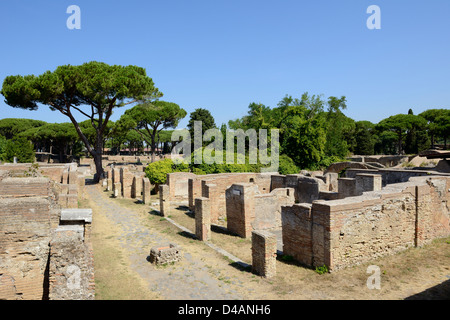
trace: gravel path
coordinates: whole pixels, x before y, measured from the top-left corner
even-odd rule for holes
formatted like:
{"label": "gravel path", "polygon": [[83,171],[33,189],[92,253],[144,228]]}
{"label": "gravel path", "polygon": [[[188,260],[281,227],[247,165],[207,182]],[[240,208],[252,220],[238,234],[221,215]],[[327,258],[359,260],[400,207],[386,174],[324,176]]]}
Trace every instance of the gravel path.
{"label": "gravel path", "polygon": [[141,276],[148,284],[149,289],[159,294],[162,298],[170,300],[201,300],[246,299],[238,291],[244,289],[244,285],[241,281],[219,276],[221,271],[213,270],[204,261],[195,258],[188,252],[183,251],[183,260],[179,263],[163,267],[156,267],[147,261],[150,250],[153,246],[170,242],[161,232],[150,230],[142,224],[142,220],[137,213],[120,206],[101,192],[96,185],[86,185],[86,193],[90,199],[98,208],[102,208],[103,212],[110,221],[119,226],[122,232],[116,236],[129,258],[131,268]]}

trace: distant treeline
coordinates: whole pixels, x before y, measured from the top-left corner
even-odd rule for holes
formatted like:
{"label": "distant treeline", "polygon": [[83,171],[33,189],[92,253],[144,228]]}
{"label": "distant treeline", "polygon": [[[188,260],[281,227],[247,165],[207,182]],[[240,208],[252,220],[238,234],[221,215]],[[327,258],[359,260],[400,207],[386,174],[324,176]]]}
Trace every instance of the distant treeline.
{"label": "distant treeline", "polygon": [[[221,125],[220,130],[279,129],[280,135],[280,153],[283,157],[283,163],[295,164],[298,169],[317,169],[325,167],[334,162],[342,160],[351,154],[365,155],[380,154],[415,154],[441,143],[446,149],[450,128],[450,109],[429,109],[417,115],[410,109],[404,114],[393,115],[374,124],[369,121],[356,121],[343,114],[347,107],[345,97],[330,97],[325,101],[322,96],[304,94],[299,98],[285,96],[274,108],[258,103],[251,103],[245,116]],[[78,157],[87,154],[84,145],[72,123],[48,123],[43,121],[26,119],[1,119],[0,124],[0,161],[11,161],[15,155],[21,162],[28,161],[34,157],[34,152],[46,152],[58,155],[63,159],[67,155]],[[125,125],[123,116],[118,122],[109,121],[103,134],[103,146],[110,154],[119,154],[122,149],[132,154],[143,154],[149,146],[148,130],[138,128],[131,130]],[[203,121],[203,131],[217,127],[210,112],[205,109],[199,108],[190,114],[188,129],[193,133],[193,121]],[[159,130],[155,136],[157,152],[169,153],[175,143],[171,141],[172,130]],[[96,138],[96,132],[91,124],[91,119],[80,123],[80,130],[93,145]]]}

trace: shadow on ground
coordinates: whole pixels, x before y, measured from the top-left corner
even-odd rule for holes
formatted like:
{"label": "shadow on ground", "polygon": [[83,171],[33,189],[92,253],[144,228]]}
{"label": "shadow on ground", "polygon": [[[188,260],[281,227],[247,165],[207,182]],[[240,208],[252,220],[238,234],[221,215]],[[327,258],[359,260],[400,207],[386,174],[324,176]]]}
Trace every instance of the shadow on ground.
{"label": "shadow on ground", "polygon": [[440,284],[421,292],[406,298],[405,300],[450,300],[450,280],[447,280]]}

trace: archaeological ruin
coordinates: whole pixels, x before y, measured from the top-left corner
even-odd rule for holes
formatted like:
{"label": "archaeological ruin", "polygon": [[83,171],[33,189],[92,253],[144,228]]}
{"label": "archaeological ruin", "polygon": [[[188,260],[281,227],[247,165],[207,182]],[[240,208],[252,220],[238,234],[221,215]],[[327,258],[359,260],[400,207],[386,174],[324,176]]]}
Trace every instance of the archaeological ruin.
{"label": "archaeological ruin", "polygon": [[0,291],[0,299],[17,300],[69,300],[76,299],[89,300],[94,299],[95,288],[94,277],[93,254],[90,238],[92,218],[92,210],[78,208],[78,200],[84,197],[84,177],[77,172],[77,164],[42,164],[37,166],[29,164],[2,164],[0,168]]}
{"label": "archaeological ruin", "polygon": [[[380,257],[397,253],[411,247],[420,247],[437,238],[448,237],[450,233],[450,173],[447,160],[441,160],[438,171],[431,168],[406,169],[386,167],[385,163],[393,163],[393,159],[371,160],[369,165],[355,165],[358,161],[334,164],[323,172],[303,172],[292,175],[281,175],[277,173],[231,173],[200,175],[182,172],[168,174],[166,185],[153,186],[145,174],[139,158],[105,160],[105,174],[100,184],[116,198],[135,199],[158,211],[165,218],[182,205],[192,213],[195,221],[194,235],[199,241],[210,242],[213,225],[219,225],[235,236],[252,239],[251,271],[268,279],[276,274],[277,255],[289,256],[305,267],[312,268],[325,265],[330,272],[372,261]],[[0,164],[0,299],[95,299],[93,252],[90,238],[92,219],[92,209],[79,207],[79,200],[84,198],[85,178],[94,172],[92,160],[84,160],[79,164]],[[153,246],[150,252],[150,261],[158,264],[175,262],[180,259],[179,247],[175,244]],[[158,191],[159,203],[151,202],[151,191]]]}

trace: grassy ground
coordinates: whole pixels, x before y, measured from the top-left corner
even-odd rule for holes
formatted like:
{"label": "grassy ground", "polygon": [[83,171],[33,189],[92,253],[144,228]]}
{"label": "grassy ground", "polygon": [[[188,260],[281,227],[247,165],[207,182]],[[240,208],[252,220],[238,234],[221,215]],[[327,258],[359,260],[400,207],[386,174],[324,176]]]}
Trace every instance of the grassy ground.
{"label": "grassy ground", "polygon": [[88,207],[92,208],[94,212],[93,217],[91,239],[93,244],[96,293],[96,300],[156,300],[161,298],[159,295],[148,290],[144,281],[129,268],[129,262],[125,256],[124,252],[115,236],[121,231],[116,225],[110,222],[102,212],[101,208],[96,207],[92,202],[85,200],[80,203],[80,207]]}

